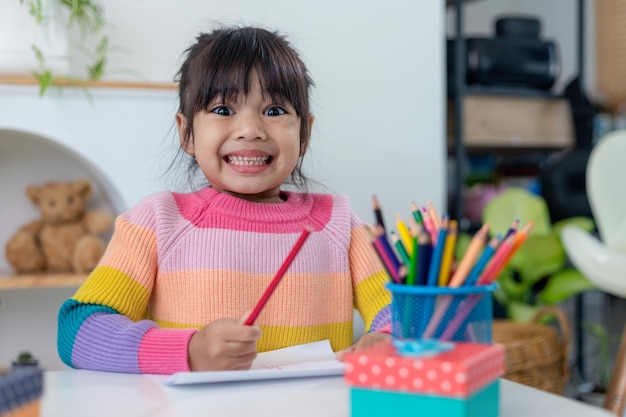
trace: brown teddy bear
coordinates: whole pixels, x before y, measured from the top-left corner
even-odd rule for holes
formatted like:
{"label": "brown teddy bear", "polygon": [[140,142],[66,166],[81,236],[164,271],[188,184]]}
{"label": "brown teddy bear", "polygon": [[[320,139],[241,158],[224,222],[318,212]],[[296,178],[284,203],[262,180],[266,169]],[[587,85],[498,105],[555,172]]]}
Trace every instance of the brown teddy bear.
{"label": "brown teddy bear", "polygon": [[104,210],[86,210],[87,203],[92,194],[92,186],[87,180],[78,180],[74,182],[51,182],[38,186],[27,186],[26,194],[41,213],[41,219],[27,224],[18,230],[9,240],[6,246],[6,258],[17,274],[45,272],[52,272],[56,273],[67,272],[83,273],[91,271],[104,253],[105,243],[98,235],[110,231],[113,223],[113,216]]}

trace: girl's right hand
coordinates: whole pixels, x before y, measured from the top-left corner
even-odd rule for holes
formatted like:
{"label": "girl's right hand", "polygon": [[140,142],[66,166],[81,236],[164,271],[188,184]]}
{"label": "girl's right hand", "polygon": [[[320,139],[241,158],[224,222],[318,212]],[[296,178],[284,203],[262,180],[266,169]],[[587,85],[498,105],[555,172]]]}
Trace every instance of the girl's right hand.
{"label": "girl's right hand", "polygon": [[225,318],[215,320],[194,334],[189,341],[188,350],[188,360],[191,371],[234,370],[246,370],[250,368],[257,355],[256,342],[261,336],[261,329],[257,326],[250,326],[243,324],[247,315],[241,321]]}

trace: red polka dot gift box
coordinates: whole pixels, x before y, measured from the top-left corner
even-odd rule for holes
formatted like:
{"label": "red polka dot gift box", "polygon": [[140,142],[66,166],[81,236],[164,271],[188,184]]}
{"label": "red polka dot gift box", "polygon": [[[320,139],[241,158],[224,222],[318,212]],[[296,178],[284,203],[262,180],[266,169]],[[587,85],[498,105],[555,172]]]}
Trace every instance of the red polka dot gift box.
{"label": "red polka dot gift box", "polygon": [[377,345],[365,350],[350,354],[345,360],[345,380],[349,386],[411,393],[432,394],[448,397],[466,398],[491,384],[505,373],[505,350],[501,345],[458,342],[452,345],[450,350],[440,352],[431,356],[404,356],[397,351],[391,342]]}

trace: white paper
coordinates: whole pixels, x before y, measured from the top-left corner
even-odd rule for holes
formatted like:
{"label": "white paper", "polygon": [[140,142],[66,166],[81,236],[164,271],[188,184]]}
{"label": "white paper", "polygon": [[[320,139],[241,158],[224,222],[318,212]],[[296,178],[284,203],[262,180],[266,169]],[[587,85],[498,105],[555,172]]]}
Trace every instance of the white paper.
{"label": "white paper", "polygon": [[341,375],[344,373],[344,364],[337,360],[328,340],[325,340],[261,353],[258,354],[250,370],[245,370],[194,372],[184,372],[176,373],[162,382],[167,385],[178,385],[260,380],[305,377]]}

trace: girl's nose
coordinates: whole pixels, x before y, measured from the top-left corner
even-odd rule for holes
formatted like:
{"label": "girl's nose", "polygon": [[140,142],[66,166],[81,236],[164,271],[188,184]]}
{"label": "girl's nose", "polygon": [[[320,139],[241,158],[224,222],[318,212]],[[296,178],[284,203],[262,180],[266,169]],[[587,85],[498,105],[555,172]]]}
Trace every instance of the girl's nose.
{"label": "girl's nose", "polygon": [[254,112],[244,112],[239,115],[238,126],[238,138],[248,140],[265,140],[265,133],[262,120],[262,115],[258,114]]}

